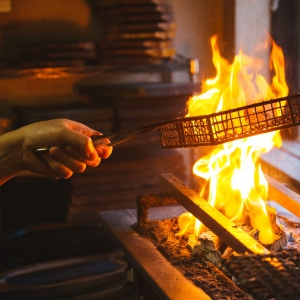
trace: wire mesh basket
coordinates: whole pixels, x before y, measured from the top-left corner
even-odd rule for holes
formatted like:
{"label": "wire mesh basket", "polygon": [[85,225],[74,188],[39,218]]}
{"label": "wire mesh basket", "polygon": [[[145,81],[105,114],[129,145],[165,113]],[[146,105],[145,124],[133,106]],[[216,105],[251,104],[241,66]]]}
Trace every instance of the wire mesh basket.
{"label": "wire mesh basket", "polygon": [[300,124],[300,94],[290,96],[261,102],[229,110],[208,115],[182,118],[168,124],[159,128],[161,143],[163,148],[179,148],[205,146],[215,145],[268,132],[295,126]]}

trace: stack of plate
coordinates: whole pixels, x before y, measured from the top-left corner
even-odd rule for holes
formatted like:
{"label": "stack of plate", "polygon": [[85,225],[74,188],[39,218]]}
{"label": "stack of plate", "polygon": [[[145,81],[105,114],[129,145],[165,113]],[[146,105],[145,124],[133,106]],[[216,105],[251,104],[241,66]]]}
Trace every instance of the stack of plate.
{"label": "stack of plate", "polygon": [[99,45],[101,57],[105,62],[116,63],[147,63],[160,62],[165,59],[169,59],[175,56],[176,52],[174,48],[173,41],[175,35],[176,25],[174,21],[174,14],[172,5],[167,0],[143,0],[139,1],[129,0],[91,0],[92,6],[95,12],[100,18],[105,32],[103,41]]}

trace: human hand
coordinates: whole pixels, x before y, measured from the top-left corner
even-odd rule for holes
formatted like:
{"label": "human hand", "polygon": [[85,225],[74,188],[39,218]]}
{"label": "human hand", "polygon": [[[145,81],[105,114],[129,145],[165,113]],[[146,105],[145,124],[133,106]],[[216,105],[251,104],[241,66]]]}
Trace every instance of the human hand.
{"label": "human hand", "polygon": [[[93,143],[90,137],[94,135],[100,135],[102,134],[80,123],[65,119],[56,119],[54,120],[39,122],[27,125],[11,133],[18,142],[21,152],[18,156],[24,170],[28,170],[32,172],[54,178],[68,178],[75,173],[83,172],[87,166],[97,167],[102,158],[108,158],[112,151],[112,146],[107,146],[109,139],[100,139]],[[34,149],[48,146],[52,146],[47,154],[42,157],[49,163],[47,167],[34,153]]]}

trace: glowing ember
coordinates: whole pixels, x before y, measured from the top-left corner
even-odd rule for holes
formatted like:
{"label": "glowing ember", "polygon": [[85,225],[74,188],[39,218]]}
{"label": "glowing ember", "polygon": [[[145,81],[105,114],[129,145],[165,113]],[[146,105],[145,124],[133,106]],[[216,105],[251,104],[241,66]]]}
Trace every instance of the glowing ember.
{"label": "glowing ember", "polygon": [[[226,143],[215,148],[212,153],[198,160],[194,166],[193,171],[196,175],[204,179],[206,183],[202,188],[201,196],[206,195],[209,203],[238,225],[244,224],[246,215],[250,220],[251,227],[260,231],[259,238],[263,244],[271,244],[277,239],[272,230],[265,204],[268,194],[267,182],[263,175],[258,161],[259,155],[270,150],[274,146],[281,147],[280,131],[276,131]],[[257,102],[287,96],[288,88],[285,80],[283,51],[272,41],[272,49],[270,57],[270,68],[273,76],[271,84],[267,84],[267,79],[258,73],[263,64],[258,60],[247,56],[240,52],[231,64],[220,55],[217,43],[217,37],[213,36],[211,40],[213,55],[213,63],[216,69],[216,76],[203,82],[202,91],[199,95],[193,96],[188,102],[188,116],[204,115],[231,109]],[[193,230],[196,238],[205,229],[203,225],[187,212],[178,219],[181,230],[177,235],[181,236]]]}

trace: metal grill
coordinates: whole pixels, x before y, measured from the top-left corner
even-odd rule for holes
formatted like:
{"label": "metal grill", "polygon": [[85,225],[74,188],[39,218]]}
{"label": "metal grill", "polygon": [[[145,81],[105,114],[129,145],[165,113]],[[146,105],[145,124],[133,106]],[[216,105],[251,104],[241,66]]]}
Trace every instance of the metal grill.
{"label": "metal grill", "polygon": [[295,126],[300,124],[300,94],[294,95],[258,103],[234,109],[208,115],[183,118],[178,119],[178,120],[159,128],[161,142],[163,148],[180,148],[215,145],[259,134]]}
{"label": "metal grill", "polygon": [[267,299],[278,300],[298,300],[300,296],[300,287],[299,283],[300,269],[300,252],[292,250],[294,251],[285,251],[278,253],[273,253],[265,255],[257,255],[253,254],[249,255],[234,256],[227,260],[222,261],[225,266],[234,277],[236,284],[250,295],[255,300],[263,300]]}

